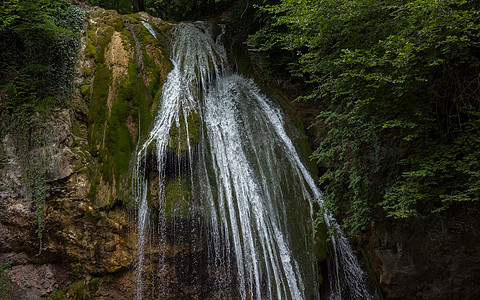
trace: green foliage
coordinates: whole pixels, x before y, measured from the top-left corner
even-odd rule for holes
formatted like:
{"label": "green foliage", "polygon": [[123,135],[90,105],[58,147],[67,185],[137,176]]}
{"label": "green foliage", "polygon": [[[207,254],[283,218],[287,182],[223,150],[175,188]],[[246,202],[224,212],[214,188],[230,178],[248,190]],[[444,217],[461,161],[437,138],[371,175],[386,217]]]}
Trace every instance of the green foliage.
{"label": "green foliage", "polygon": [[34,204],[37,227],[36,233],[39,239],[40,244],[39,255],[42,250],[42,239],[44,227],[43,218],[43,212],[45,203],[46,191],[45,172],[46,174],[45,159],[45,155],[41,149],[45,144],[44,135],[45,129],[42,118],[37,114],[32,115],[18,108],[10,117],[9,120],[13,126],[8,130],[15,139],[16,153],[18,155],[19,161],[23,169],[22,176],[22,182],[25,187],[27,199],[31,200]]}
{"label": "green foliage", "polygon": [[52,105],[60,104],[71,89],[77,48],[79,44],[79,33],[83,17],[82,12],[76,7],[71,5],[65,0],[45,1],[21,0],[5,0],[0,5],[0,92],[4,91],[6,96],[0,104],[0,112],[3,118],[0,123],[2,133],[12,133],[16,143],[16,151],[23,169],[22,179],[26,189],[27,197],[34,201],[36,221],[38,225],[36,232],[40,241],[39,254],[42,250],[43,214],[46,193],[45,186],[45,167],[44,156],[40,148],[45,144],[42,138],[44,118]]}
{"label": "green foliage", "polygon": [[328,201],[335,204],[339,212],[346,213],[345,225],[351,234],[365,228],[377,213],[400,219],[419,217],[447,210],[452,203],[479,200],[480,177],[478,171],[480,153],[479,126],[480,93],[477,88],[478,84],[480,43],[479,4],[472,0],[427,1],[407,0],[386,2],[378,0],[350,0],[341,2],[328,0],[304,1],[282,0],[280,4],[262,7],[262,11],[272,16],[264,27],[249,39],[250,47],[261,53],[270,54],[283,50],[295,54],[289,56],[291,72],[304,80],[312,91],[304,96],[304,100],[317,100],[323,111],[318,117],[324,129],[319,133],[320,146],[312,156],[326,170],[320,180],[326,191]]}
{"label": "green foliage", "polygon": [[117,11],[122,14],[125,14],[132,13],[134,9],[131,0],[87,0],[87,4],[91,6],[99,6],[106,9],[112,9]]}
{"label": "green foliage", "polygon": [[175,21],[198,19],[203,11],[209,9],[207,8],[215,2],[211,0],[175,0],[171,1],[167,0],[145,0],[146,4],[147,12],[160,17],[167,20],[177,20]]}
{"label": "green foliage", "polygon": [[5,263],[1,265],[0,266],[0,297],[2,297],[2,299],[10,299],[12,291],[12,286],[10,278],[6,273],[5,270],[11,267],[10,263]]}
{"label": "green foliage", "polygon": [[71,5],[65,0],[48,1],[44,0],[37,1],[29,0],[8,0],[2,2],[0,12],[0,63],[0,85],[8,87],[9,105],[14,106],[32,99],[25,93],[34,91],[41,99],[50,96],[57,96],[68,91],[71,87],[71,82],[79,38],[79,31],[83,17],[82,12],[76,7]]}

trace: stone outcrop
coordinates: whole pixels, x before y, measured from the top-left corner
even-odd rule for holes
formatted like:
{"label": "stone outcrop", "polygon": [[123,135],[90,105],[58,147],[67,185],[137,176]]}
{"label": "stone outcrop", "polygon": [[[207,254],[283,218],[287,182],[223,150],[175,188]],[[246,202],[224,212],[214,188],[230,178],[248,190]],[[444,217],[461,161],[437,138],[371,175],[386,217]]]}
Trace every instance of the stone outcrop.
{"label": "stone outcrop", "polygon": [[[22,156],[14,133],[7,134],[0,142],[0,299],[20,299],[24,300],[51,299],[132,299],[135,293],[135,265],[136,261],[135,216],[130,196],[129,172],[134,156],[135,145],[144,138],[155,117],[162,85],[170,68],[166,47],[169,24],[143,13],[121,17],[117,12],[83,6],[89,10],[82,33],[75,83],[79,88],[73,92],[68,108],[52,108],[40,131],[43,143]],[[152,232],[151,247],[146,250],[145,267],[150,268],[162,268],[143,278],[149,286],[149,297],[167,299],[192,298],[223,299],[235,294],[234,269],[227,273],[209,260],[212,248],[204,234],[205,223],[200,217],[186,218],[175,216],[166,223],[175,235],[167,235],[165,243],[159,247]],[[35,201],[27,187],[25,176],[32,164],[42,167],[39,174],[43,176],[45,201],[42,210],[43,230],[39,239]],[[154,27],[162,41],[157,40],[140,24],[139,20],[148,22]],[[31,161],[26,160],[21,157],[30,157]],[[160,257],[164,262],[158,265]]]}
{"label": "stone outcrop", "polygon": [[12,136],[8,135],[3,139],[3,154],[7,161],[2,170],[0,201],[0,265],[6,263],[12,265],[4,271],[9,277],[12,285],[11,294],[12,299],[41,299],[70,282],[87,275],[100,276],[121,272],[131,267],[133,263],[131,240],[132,234],[129,230],[128,215],[124,209],[118,208],[107,212],[95,210],[87,196],[89,179],[83,166],[88,163],[88,157],[73,143],[74,139],[82,138],[71,135],[71,110],[60,109],[53,112],[46,123],[48,129],[44,134],[46,146],[37,150],[45,153],[46,197],[43,219],[45,226],[42,239],[42,250],[39,254],[40,243],[36,230],[34,203],[26,197],[26,191],[21,177],[25,167],[18,159]]}
{"label": "stone outcrop", "polygon": [[480,289],[478,285],[478,281],[480,274],[480,243],[480,221],[478,209],[473,206],[452,212],[448,218],[418,221],[402,228],[395,228],[386,222],[374,224],[368,246],[373,268],[378,279],[380,288],[386,299],[480,299]]}

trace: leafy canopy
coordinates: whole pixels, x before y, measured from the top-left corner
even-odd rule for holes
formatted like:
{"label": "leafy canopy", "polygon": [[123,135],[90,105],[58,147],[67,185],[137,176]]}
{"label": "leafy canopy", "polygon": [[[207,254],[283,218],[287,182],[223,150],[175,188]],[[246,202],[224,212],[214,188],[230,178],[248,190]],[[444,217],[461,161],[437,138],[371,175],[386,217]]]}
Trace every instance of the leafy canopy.
{"label": "leafy canopy", "polygon": [[311,89],[302,99],[317,102],[323,112],[317,117],[323,128],[319,135],[320,146],[312,156],[326,170],[320,181],[327,193],[327,200],[348,216],[344,223],[352,234],[365,227],[371,219],[384,215],[400,219],[421,217],[447,210],[463,201],[478,201],[480,197],[480,122],[480,93],[478,86],[480,75],[480,3],[472,0],[405,0],[401,1],[359,0],[282,0],[279,4],[260,7],[270,18],[263,27],[248,39],[250,48],[270,58],[272,64],[287,51],[294,54],[289,57],[291,73],[304,79]]}

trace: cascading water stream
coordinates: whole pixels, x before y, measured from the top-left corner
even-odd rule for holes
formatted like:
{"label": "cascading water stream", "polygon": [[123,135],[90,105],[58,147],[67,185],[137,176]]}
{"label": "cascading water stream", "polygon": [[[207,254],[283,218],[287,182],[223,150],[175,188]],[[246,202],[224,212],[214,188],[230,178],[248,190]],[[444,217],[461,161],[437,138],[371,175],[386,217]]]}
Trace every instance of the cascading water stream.
{"label": "cascading water stream", "polygon": [[[309,172],[303,164],[289,136],[280,110],[262,94],[252,81],[233,73],[228,67],[226,52],[221,43],[224,27],[220,28],[221,33],[214,38],[215,26],[199,22],[178,24],[174,26],[171,62],[173,67],[163,87],[161,105],[153,127],[146,141],[139,150],[133,176],[133,183],[138,210],[137,219],[137,258],[136,299],[142,299],[146,293],[145,274],[145,261],[154,228],[159,239],[165,238],[168,219],[163,208],[159,212],[154,225],[152,201],[158,201],[159,207],[166,206],[169,156],[172,151],[179,157],[183,149],[186,157],[182,172],[188,174],[192,195],[198,198],[199,206],[191,209],[190,214],[199,213],[208,223],[208,237],[213,246],[209,257],[224,273],[235,272],[238,297],[242,299],[315,299],[319,297],[311,248],[312,232],[304,225],[313,215],[313,201],[318,200],[322,206],[322,196]],[[349,245],[332,216],[326,212],[324,219],[328,227],[334,228],[337,233],[332,239],[334,251],[335,270],[332,274],[330,298],[366,299],[371,298],[365,287],[363,273]],[[150,200],[148,196],[149,186],[147,171],[150,162],[147,158],[153,150],[155,154],[159,199]],[[200,137],[195,146],[192,142],[192,116],[199,116]],[[183,132],[183,141],[174,141],[171,131]],[[224,280],[217,277],[215,285],[222,286]],[[143,24],[155,37],[155,33],[148,23]],[[159,248],[163,250],[166,246],[159,241]],[[165,262],[161,255],[159,264]]]}

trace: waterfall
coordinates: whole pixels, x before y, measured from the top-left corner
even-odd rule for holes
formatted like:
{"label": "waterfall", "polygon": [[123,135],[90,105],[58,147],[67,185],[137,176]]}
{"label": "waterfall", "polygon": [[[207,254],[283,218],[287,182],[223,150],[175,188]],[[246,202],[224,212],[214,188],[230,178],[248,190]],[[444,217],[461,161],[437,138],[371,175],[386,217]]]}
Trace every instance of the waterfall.
{"label": "waterfall", "polygon": [[[210,245],[208,258],[222,274],[235,273],[235,294],[242,299],[319,299],[316,271],[311,251],[312,231],[306,225],[312,218],[314,204],[323,205],[322,195],[298,154],[290,137],[281,110],[263,94],[252,81],[234,73],[229,66],[222,40],[224,27],[200,22],[174,25],[171,58],[173,66],[162,89],[161,105],[153,127],[147,139],[139,149],[133,173],[133,186],[137,208],[137,230],[136,299],[143,299],[151,287],[146,284],[147,273],[154,268],[158,272],[169,272],[162,267],[166,260],[164,253],[168,247],[165,241],[174,227],[171,222],[189,222],[197,224],[205,220],[208,239]],[[364,274],[346,239],[332,216],[325,212],[324,222],[337,233],[332,237],[334,269],[331,273],[329,299],[371,299],[365,287]],[[146,260],[155,247],[158,254],[158,268],[147,267]],[[216,276],[212,286],[228,287],[230,283],[223,276]],[[171,203],[172,186],[185,203]],[[160,291],[154,295],[162,295],[165,283],[159,282],[154,288]],[[155,36],[155,31],[146,23],[142,24]],[[152,169],[158,181],[151,182]],[[151,196],[153,189],[157,197]],[[235,296],[223,295],[228,299]]]}

